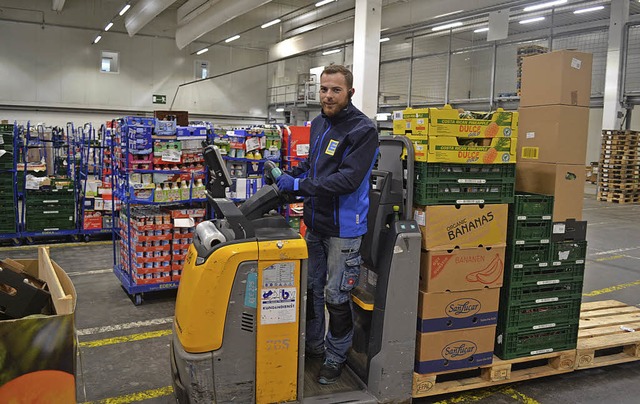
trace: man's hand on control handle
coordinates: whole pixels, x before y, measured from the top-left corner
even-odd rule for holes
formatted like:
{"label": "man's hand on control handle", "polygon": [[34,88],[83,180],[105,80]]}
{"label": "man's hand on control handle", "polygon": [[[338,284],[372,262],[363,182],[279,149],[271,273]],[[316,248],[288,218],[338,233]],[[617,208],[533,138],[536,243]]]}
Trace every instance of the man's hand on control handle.
{"label": "man's hand on control handle", "polygon": [[294,182],[295,180],[291,175],[284,173],[278,177],[276,181],[278,187],[281,192],[293,192],[294,190]]}

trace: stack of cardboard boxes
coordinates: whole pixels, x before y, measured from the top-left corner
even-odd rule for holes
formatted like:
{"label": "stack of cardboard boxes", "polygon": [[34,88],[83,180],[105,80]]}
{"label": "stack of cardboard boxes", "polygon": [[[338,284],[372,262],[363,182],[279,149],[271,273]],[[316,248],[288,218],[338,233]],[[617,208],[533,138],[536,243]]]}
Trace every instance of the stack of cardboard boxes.
{"label": "stack of cardboard boxes", "polygon": [[504,286],[502,293],[495,352],[502,360],[574,348],[576,344],[586,252],[586,223],[581,221],[585,178],[584,171],[588,130],[592,55],[573,51],[560,51],[525,58],[523,62],[522,91],[520,106],[520,136],[518,147],[516,190],[523,193],[517,195],[510,211]]}
{"label": "stack of cardboard boxes", "polygon": [[488,205],[444,205],[415,207],[414,213],[423,234],[420,276],[420,294],[418,312],[418,330],[416,346],[416,372],[421,374],[476,367],[492,363],[500,292],[503,281],[508,204]]}
{"label": "stack of cardboard boxes", "polygon": [[570,219],[580,220],[583,204],[586,156],[591,88],[592,54],[564,50],[523,58],[522,95],[520,101],[520,133],[518,144],[516,190],[554,196],[555,201],[553,215],[553,220],[558,222]]}
{"label": "stack of cardboard boxes", "polygon": [[482,366],[492,363],[500,292],[504,271],[508,203],[513,201],[515,177],[515,151],[518,129],[518,114],[499,110],[493,113],[473,113],[445,107],[441,109],[404,110],[394,113],[394,133],[408,136],[414,145],[416,159],[414,193],[414,217],[420,225],[422,236],[422,247],[415,372],[425,374]]}

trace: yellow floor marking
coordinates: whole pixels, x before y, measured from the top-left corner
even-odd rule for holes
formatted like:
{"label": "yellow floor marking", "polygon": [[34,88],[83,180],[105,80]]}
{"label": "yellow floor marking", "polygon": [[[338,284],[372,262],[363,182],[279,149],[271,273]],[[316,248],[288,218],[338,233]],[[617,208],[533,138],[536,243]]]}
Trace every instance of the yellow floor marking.
{"label": "yellow floor marking", "polygon": [[445,400],[439,401],[433,404],[450,404],[467,403],[471,403],[479,401],[494,395],[495,394],[500,392],[500,389],[504,389],[504,386],[497,386],[499,387],[483,388],[485,389],[475,390],[463,393],[455,397]]}
{"label": "yellow floor marking", "polygon": [[82,348],[87,347],[98,347],[120,343],[127,342],[143,340],[152,338],[156,338],[166,336],[172,334],[172,330],[168,329],[169,330],[162,330],[144,333],[135,334],[92,341],[80,342],[78,346]]}
{"label": "yellow floor marking", "polygon": [[166,396],[172,394],[173,390],[172,386],[166,386],[161,388],[148,390],[144,391],[116,397],[109,398],[97,401],[87,402],[81,404],[123,404],[135,402]]}
{"label": "yellow floor marking", "polygon": [[586,293],[583,294],[583,296],[588,297],[597,296],[602,294],[614,292],[626,288],[640,285],[640,280],[632,282],[618,285],[617,285],[601,289]]}
{"label": "yellow floor marking", "polygon": [[626,257],[623,255],[615,255],[615,256],[600,258],[593,260],[599,262],[604,261],[608,261],[622,258]]}
{"label": "yellow floor marking", "polygon": [[538,401],[519,392],[512,388],[507,388],[499,392],[501,393],[515,399],[520,403],[527,404],[540,404]]}

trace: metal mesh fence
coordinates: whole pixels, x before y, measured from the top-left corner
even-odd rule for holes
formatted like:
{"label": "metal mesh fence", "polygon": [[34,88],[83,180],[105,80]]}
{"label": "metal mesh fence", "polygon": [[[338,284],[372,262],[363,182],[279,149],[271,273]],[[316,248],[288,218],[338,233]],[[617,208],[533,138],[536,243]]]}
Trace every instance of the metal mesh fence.
{"label": "metal mesh fence", "polygon": [[454,100],[461,99],[466,99],[489,98],[491,89],[491,78],[492,48],[483,48],[481,49],[473,50],[455,53],[452,55],[450,88],[450,99]]}
{"label": "metal mesh fence", "polygon": [[625,88],[625,92],[628,93],[640,92],[640,26],[630,26],[628,34],[628,42],[626,66]]}
{"label": "metal mesh fence", "polygon": [[385,63],[381,64],[379,74],[380,78],[379,85],[379,105],[407,105],[407,98],[409,82],[409,77],[410,61],[399,61],[397,62]]}
{"label": "metal mesh fence", "polygon": [[553,39],[553,50],[572,49],[593,54],[593,61],[591,91],[592,95],[601,97],[604,93],[606,62],[608,43],[608,30],[600,30],[591,32],[559,37]]}
{"label": "metal mesh fence", "polygon": [[439,55],[415,59],[413,66],[411,102],[411,104],[438,103],[444,103],[445,97],[446,74],[447,68],[447,55]]}

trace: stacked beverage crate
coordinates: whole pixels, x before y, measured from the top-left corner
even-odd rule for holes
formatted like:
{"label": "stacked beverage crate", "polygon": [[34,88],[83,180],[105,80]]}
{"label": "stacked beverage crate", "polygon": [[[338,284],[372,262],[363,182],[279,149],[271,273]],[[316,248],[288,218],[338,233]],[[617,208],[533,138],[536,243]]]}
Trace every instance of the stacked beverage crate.
{"label": "stacked beverage crate", "polygon": [[[576,223],[586,223],[571,221],[554,223],[552,219],[554,196],[518,193],[515,197],[515,202],[510,206],[507,239],[507,251],[504,284],[501,293],[495,352],[501,359],[510,359],[575,348],[580,309],[586,247],[585,231],[576,230]],[[575,230],[567,232],[567,227]]]}

